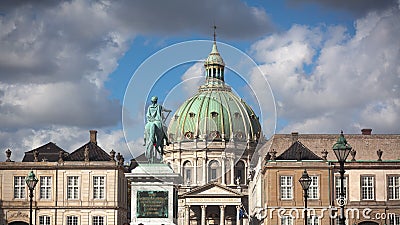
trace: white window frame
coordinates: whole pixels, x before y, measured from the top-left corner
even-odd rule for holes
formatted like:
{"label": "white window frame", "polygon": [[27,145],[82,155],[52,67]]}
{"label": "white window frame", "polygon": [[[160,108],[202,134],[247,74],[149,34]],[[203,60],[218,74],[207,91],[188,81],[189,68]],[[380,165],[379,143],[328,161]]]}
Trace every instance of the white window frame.
{"label": "white window frame", "polygon": [[[337,201],[340,197],[340,182],[341,184],[340,176],[335,176],[335,198]],[[344,198],[347,199],[348,193],[348,176],[345,176],[343,181],[344,185]]]}
{"label": "white window frame", "polygon": [[39,225],[51,225],[51,217],[46,215],[43,215],[39,216]]}
{"label": "white window frame", "polygon": [[389,216],[389,225],[400,225],[400,215],[392,215],[394,216]]}
{"label": "white window frame", "polygon": [[360,188],[361,196],[361,200],[375,200],[375,178],[374,176],[366,175],[361,175],[360,181],[361,183]]}
{"label": "white window frame", "polygon": [[311,180],[311,182],[308,191],[308,199],[319,199],[319,176],[315,176],[317,175],[313,176],[310,176]]}
{"label": "white window frame", "polygon": [[51,199],[52,195],[52,177],[50,176],[40,176],[39,180],[40,184],[40,199],[44,199],[48,200]]}
{"label": "white window frame", "polygon": [[105,199],[105,193],[106,177],[104,176],[93,176],[93,199]]}
{"label": "white window frame", "polygon": [[[79,189],[80,181],[79,176],[67,176],[67,199],[70,200],[78,200],[79,198]],[[71,180],[73,183],[70,182],[70,178]]]}
{"label": "white window frame", "polygon": [[66,219],[66,225],[79,225],[79,218],[76,216],[67,216]]}
{"label": "white window frame", "polygon": [[92,216],[92,225],[105,225],[105,221],[106,221],[104,216]]}
{"label": "white window frame", "polygon": [[391,200],[400,200],[400,175],[389,175],[388,178],[388,199]]}
{"label": "white window frame", "polygon": [[280,218],[281,222],[280,224],[283,225],[292,225],[294,224],[294,220],[292,216],[288,215],[284,215]]}
{"label": "white window frame", "polygon": [[280,175],[280,194],[281,200],[292,200],[293,198],[293,176],[282,175],[281,177]]}
{"label": "white window frame", "polygon": [[315,215],[311,215],[313,216],[308,216],[307,225],[318,225],[320,224],[319,217]]}
{"label": "white window frame", "polygon": [[23,176],[14,176],[14,199],[25,199],[26,197],[26,186],[25,177]]}

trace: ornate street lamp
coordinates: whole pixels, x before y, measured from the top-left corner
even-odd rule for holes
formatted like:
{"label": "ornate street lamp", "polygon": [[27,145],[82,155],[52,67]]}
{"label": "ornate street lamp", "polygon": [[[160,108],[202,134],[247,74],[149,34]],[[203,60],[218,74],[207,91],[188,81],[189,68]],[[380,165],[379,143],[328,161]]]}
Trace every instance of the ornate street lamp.
{"label": "ornate street lamp", "polygon": [[29,194],[30,200],[30,225],[32,225],[32,208],[33,196],[33,192],[37,183],[38,183],[38,180],[35,175],[33,171],[31,170],[27,177],[26,176],[25,180],[30,192]]}
{"label": "ornate street lamp", "polygon": [[340,177],[340,197],[339,202],[338,202],[341,208],[341,211],[339,219],[339,224],[341,225],[345,225],[345,221],[344,210],[345,203],[344,182],[344,175],[345,171],[344,168],[344,164],[352,148],[347,142],[343,134],[342,130],[341,133],[337,141],[333,146],[333,150],[337,158],[340,165],[340,171],[339,169]]}
{"label": "ornate street lamp", "polygon": [[311,177],[308,174],[306,168],[303,173],[301,178],[299,180],[300,183],[304,192],[304,198],[305,204],[304,208],[305,218],[305,225],[307,225],[308,216],[307,215],[307,206],[308,190],[310,185],[312,181]]}

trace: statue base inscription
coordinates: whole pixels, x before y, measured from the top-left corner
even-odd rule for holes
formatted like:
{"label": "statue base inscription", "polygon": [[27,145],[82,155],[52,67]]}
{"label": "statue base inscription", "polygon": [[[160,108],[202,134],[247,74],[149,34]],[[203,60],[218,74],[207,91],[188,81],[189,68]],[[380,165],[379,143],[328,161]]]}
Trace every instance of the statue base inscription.
{"label": "statue base inscription", "polygon": [[172,169],[167,164],[159,163],[152,164],[140,164],[129,173],[126,174],[131,186],[131,221],[130,225],[137,225],[141,224],[148,225],[162,225],[160,224],[169,225],[176,224],[177,191],[174,187],[174,184],[180,183],[181,178],[179,174],[174,173]]}

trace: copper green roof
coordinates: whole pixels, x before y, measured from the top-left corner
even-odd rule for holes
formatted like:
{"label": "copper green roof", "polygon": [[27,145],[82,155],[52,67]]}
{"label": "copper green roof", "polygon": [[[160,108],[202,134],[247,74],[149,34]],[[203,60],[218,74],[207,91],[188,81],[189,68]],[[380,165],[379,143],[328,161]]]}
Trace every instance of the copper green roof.
{"label": "copper green roof", "polygon": [[216,64],[223,66],[225,66],[225,64],[219,52],[218,51],[217,46],[215,40],[213,44],[212,50],[208,57],[205,61],[205,66]]}
{"label": "copper green roof", "polygon": [[261,127],[258,118],[250,106],[239,97],[232,92],[230,87],[224,83],[224,62],[218,51],[215,40],[212,49],[212,50],[205,62],[206,77],[206,81],[204,85],[200,86],[198,91],[195,95],[184,102],[176,111],[169,124],[168,133],[170,141],[189,141],[198,138],[199,140],[206,139],[231,141],[229,140],[246,141],[257,141],[261,133]]}

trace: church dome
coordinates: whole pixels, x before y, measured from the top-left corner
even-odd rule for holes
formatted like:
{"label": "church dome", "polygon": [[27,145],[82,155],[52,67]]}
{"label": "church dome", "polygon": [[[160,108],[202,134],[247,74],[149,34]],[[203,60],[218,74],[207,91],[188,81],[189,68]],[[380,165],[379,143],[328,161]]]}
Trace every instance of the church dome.
{"label": "church dome", "polygon": [[200,86],[198,91],[195,95],[184,102],[176,111],[170,122],[168,129],[168,137],[171,142],[179,142],[199,140],[224,141],[257,142],[261,134],[261,127],[258,118],[251,107],[242,99],[233,93],[231,89],[224,81],[224,69],[225,65],[223,60],[219,53],[214,39],[212,50],[204,64],[205,68],[206,81],[204,85]]}

